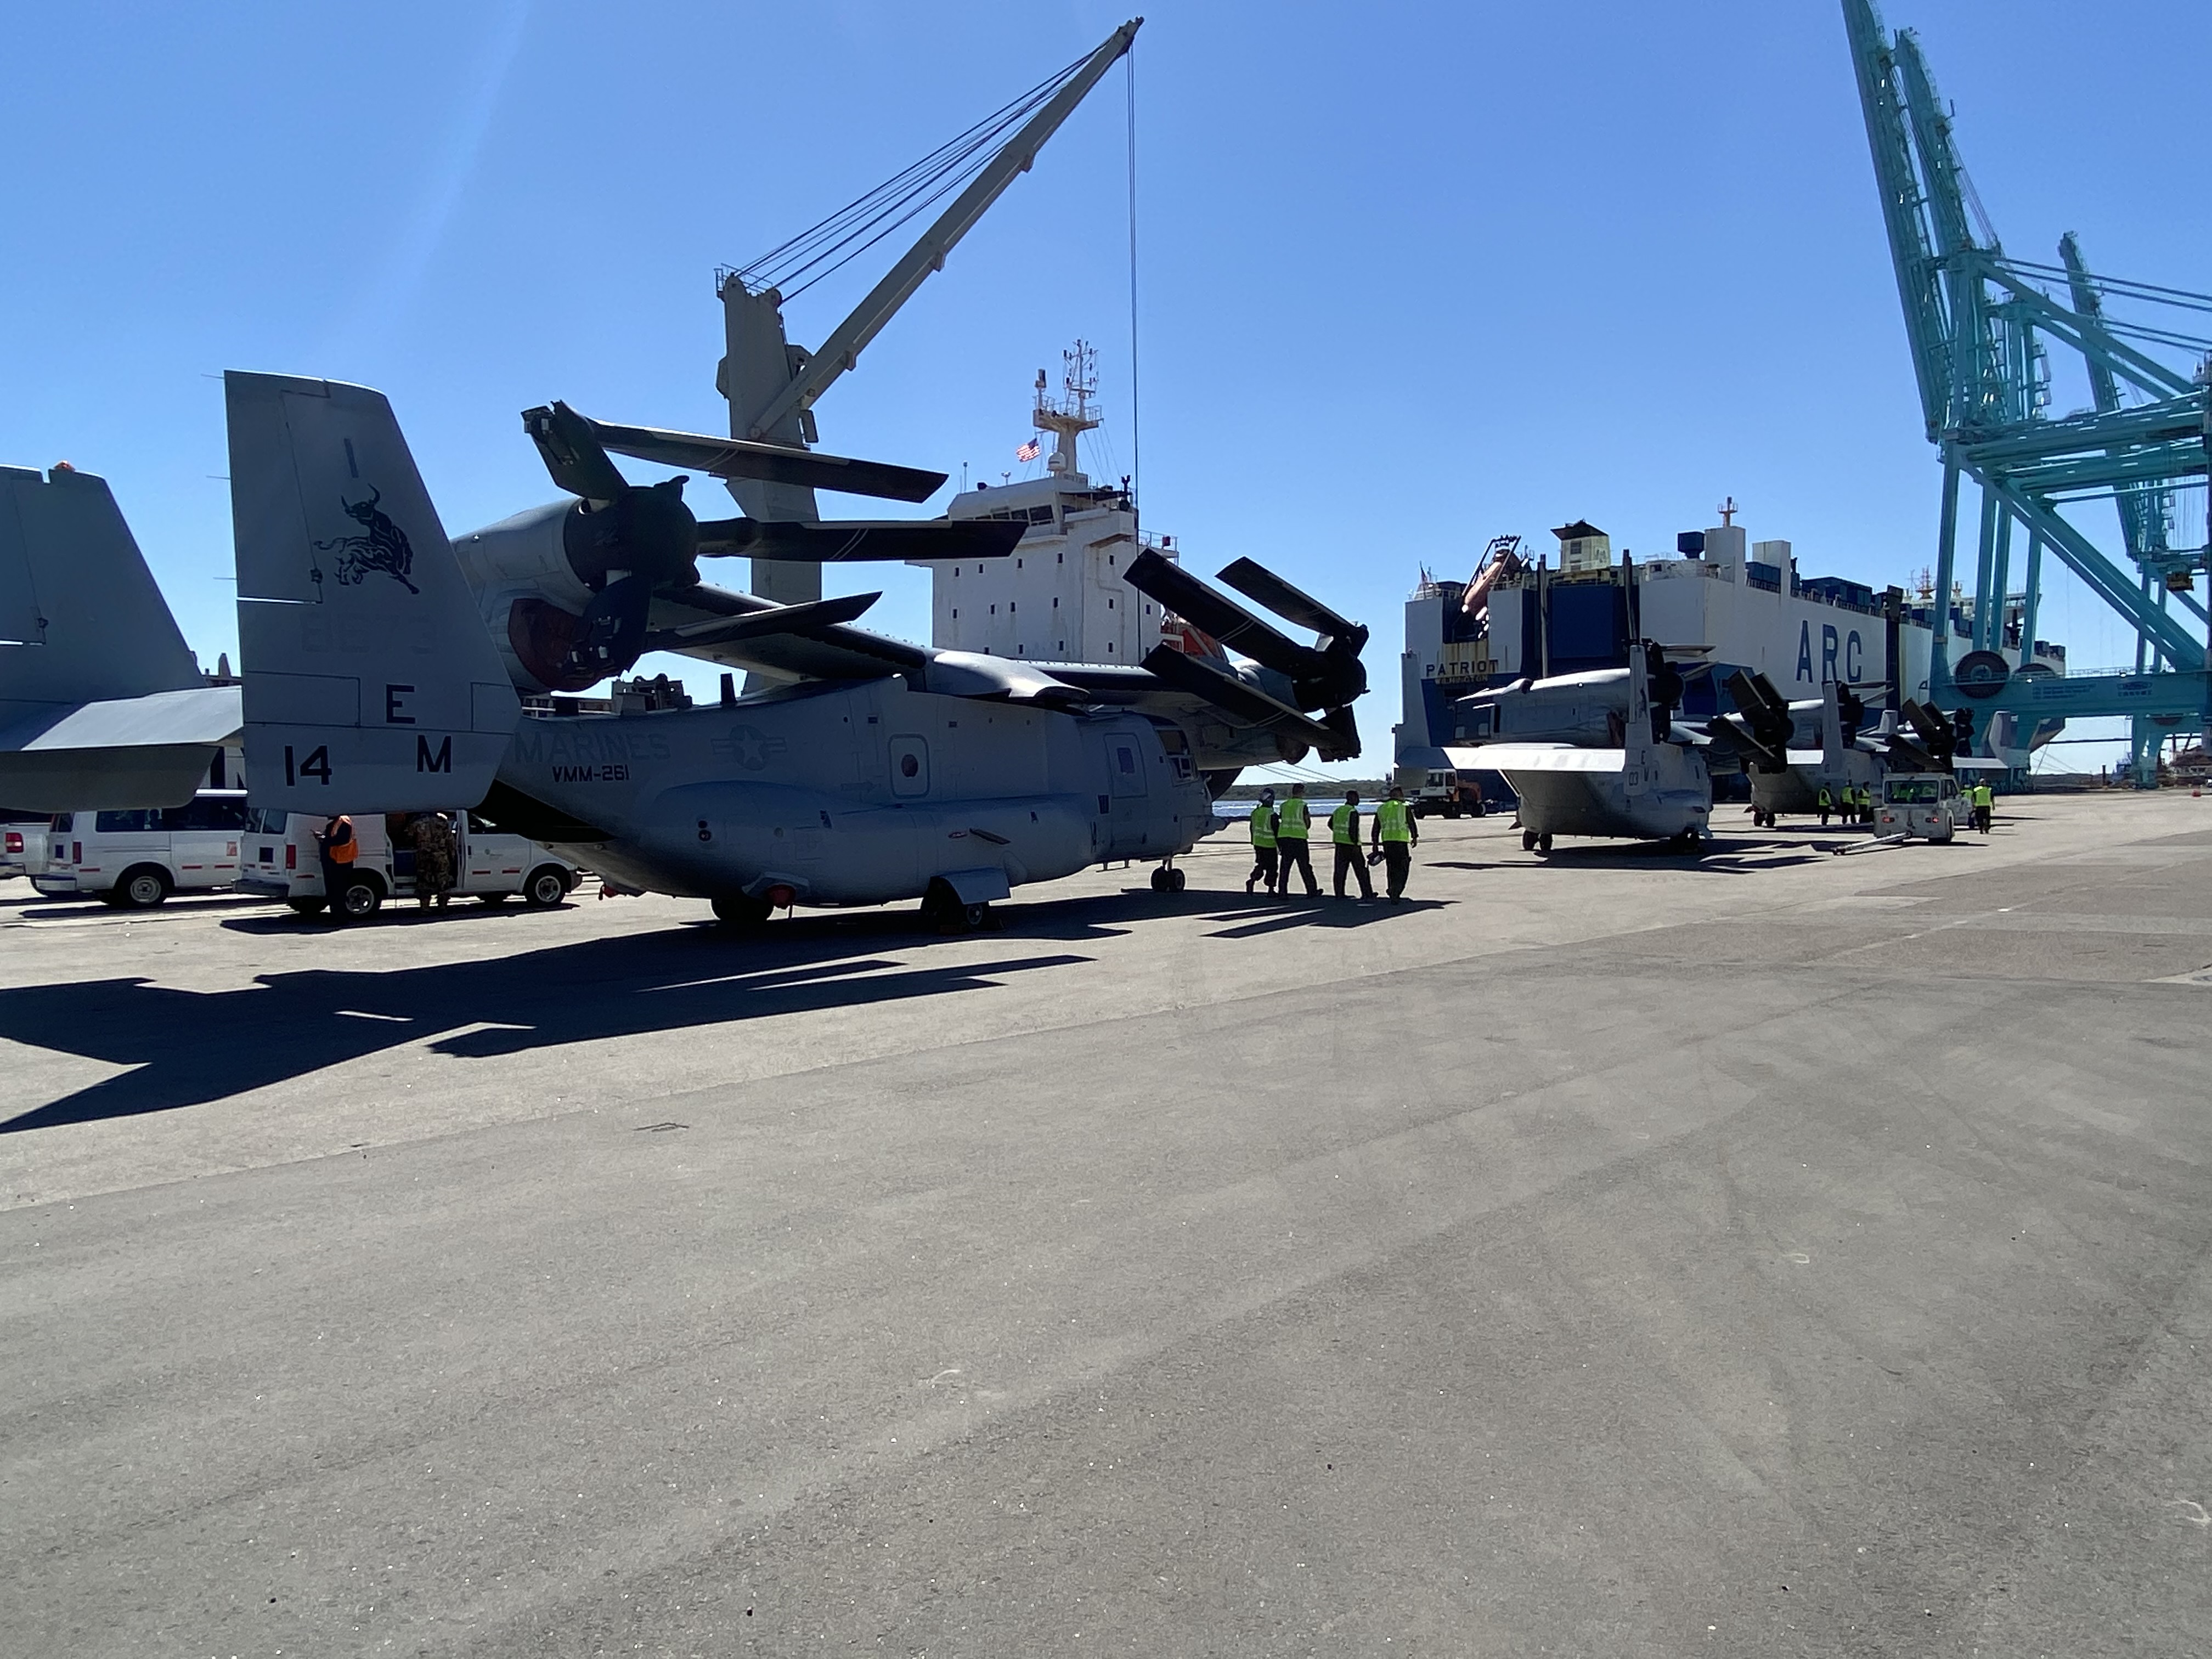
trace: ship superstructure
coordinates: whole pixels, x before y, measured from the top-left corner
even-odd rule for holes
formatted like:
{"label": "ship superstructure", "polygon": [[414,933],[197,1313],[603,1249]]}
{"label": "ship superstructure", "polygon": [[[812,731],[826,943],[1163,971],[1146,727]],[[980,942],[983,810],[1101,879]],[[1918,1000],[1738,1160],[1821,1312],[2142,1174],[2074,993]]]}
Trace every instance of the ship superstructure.
{"label": "ship superstructure", "polygon": [[1132,560],[1148,549],[1175,561],[1173,537],[1153,538],[1140,531],[1127,480],[1097,484],[1081,468],[1077,441],[1101,424],[1094,349],[1080,339],[1064,356],[1060,393],[1053,396],[1044,369],[1038,372],[1032,418],[1036,430],[1052,441],[1043,477],[967,489],[952,498],[950,519],[1012,520],[1030,526],[1012,556],[986,561],[914,562],[933,572],[933,645],[1045,662],[1136,665],[1163,639],[1164,608],[1122,580]]}
{"label": "ship superstructure", "polygon": [[[1457,709],[1457,699],[1519,681],[1624,667],[1632,641],[1642,638],[1694,654],[1679,714],[1693,720],[1731,711],[1723,685],[1735,670],[1763,675],[1788,698],[1816,698],[1830,683],[1865,686],[1869,704],[1895,708],[1905,699],[1926,700],[1936,601],[1932,588],[1878,590],[1846,578],[1802,576],[1790,541],[1750,539],[1730,502],[1717,526],[1679,535],[1674,558],[1616,560],[1605,532],[1581,520],[1556,530],[1557,558],[1525,555],[1516,537],[1497,538],[1468,582],[1425,579],[1407,605],[1401,670],[1405,720],[1397,734],[1400,766],[1442,766],[1428,751],[1489,735],[1467,727],[1481,712]],[[2021,641],[2022,605],[2015,598],[1996,630],[2021,673],[2063,674],[2064,647],[2045,641]],[[2056,733],[2059,723],[2047,722],[2025,744],[2008,723],[1989,734],[1994,750],[2018,756]],[[1952,596],[1952,633],[1972,629],[1972,603]]]}

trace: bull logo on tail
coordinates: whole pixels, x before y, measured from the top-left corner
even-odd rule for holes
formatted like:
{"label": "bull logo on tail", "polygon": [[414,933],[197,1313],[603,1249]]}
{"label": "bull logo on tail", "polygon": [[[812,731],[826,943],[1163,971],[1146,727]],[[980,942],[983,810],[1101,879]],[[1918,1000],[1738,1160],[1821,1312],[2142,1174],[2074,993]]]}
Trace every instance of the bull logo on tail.
{"label": "bull logo on tail", "polygon": [[420,592],[410,579],[413,554],[407,535],[380,508],[380,489],[373,486],[370,498],[361,501],[340,501],[348,516],[362,526],[365,533],[314,542],[317,550],[337,551],[335,574],[340,585],[359,585],[372,570],[391,576],[415,595]]}

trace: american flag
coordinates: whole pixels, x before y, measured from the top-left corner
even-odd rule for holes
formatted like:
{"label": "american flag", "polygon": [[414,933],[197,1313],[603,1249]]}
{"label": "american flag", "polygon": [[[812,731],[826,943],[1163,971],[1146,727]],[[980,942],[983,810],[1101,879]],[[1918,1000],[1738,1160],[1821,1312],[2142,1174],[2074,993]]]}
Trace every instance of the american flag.
{"label": "american flag", "polygon": [[1041,439],[1033,436],[1017,447],[1016,455],[1017,461],[1026,462],[1036,459],[1041,453]]}

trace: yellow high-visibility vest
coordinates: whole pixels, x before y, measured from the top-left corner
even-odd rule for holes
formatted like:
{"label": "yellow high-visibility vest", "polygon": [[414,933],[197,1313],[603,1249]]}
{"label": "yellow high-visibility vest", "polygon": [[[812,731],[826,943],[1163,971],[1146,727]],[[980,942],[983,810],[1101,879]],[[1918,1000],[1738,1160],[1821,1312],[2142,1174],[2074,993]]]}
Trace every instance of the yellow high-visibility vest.
{"label": "yellow high-visibility vest", "polygon": [[1304,798],[1294,795],[1285,799],[1278,805],[1276,833],[1279,838],[1305,840],[1309,833],[1309,811]]}
{"label": "yellow high-visibility vest", "polygon": [[1275,807],[1266,803],[1256,803],[1250,819],[1250,842],[1256,848],[1273,848],[1278,843],[1274,826]]}
{"label": "yellow high-visibility vest", "polygon": [[1387,799],[1377,805],[1376,817],[1377,838],[1383,842],[1407,842],[1412,837],[1410,809],[1406,802]]}
{"label": "yellow high-visibility vest", "polygon": [[1329,821],[1334,843],[1340,845],[1357,845],[1359,838],[1359,809],[1354,804],[1346,803],[1336,807],[1331,813]]}

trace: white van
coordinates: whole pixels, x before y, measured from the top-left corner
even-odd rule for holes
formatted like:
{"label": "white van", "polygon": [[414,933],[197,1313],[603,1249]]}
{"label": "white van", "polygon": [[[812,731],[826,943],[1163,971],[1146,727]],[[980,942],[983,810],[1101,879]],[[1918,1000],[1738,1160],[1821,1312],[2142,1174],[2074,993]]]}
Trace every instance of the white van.
{"label": "white van", "polygon": [[45,867],[32,876],[33,888],[48,896],[91,896],[123,908],[159,906],[173,892],[215,890],[231,887],[240,872],[241,842],[247,820],[244,790],[204,790],[182,807],[86,811],[54,815],[49,830]]}
{"label": "white van", "polygon": [[1881,799],[1877,813],[1876,833],[1879,837],[1920,836],[1937,842],[1950,842],[1958,830],[1970,823],[1970,811],[1954,776],[1948,773],[1892,775],[1884,779]]}
{"label": "white van", "polygon": [[[548,848],[516,835],[491,830],[471,813],[456,811],[449,814],[457,829],[453,893],[495,905],[520,894],[533,908],[558,905],[578,882],[580,867]],[[327,820],[319,816],[256,809],[250,814],[239,890],[283,901],[301,915],[320,914],[328,905],[315,834]],[[396,820],[374,813],[352,815],[358,852],[343,902],[345,915],[356,920],[374,915],[386,900],[413,896],[414,849],[392,844]]]}

